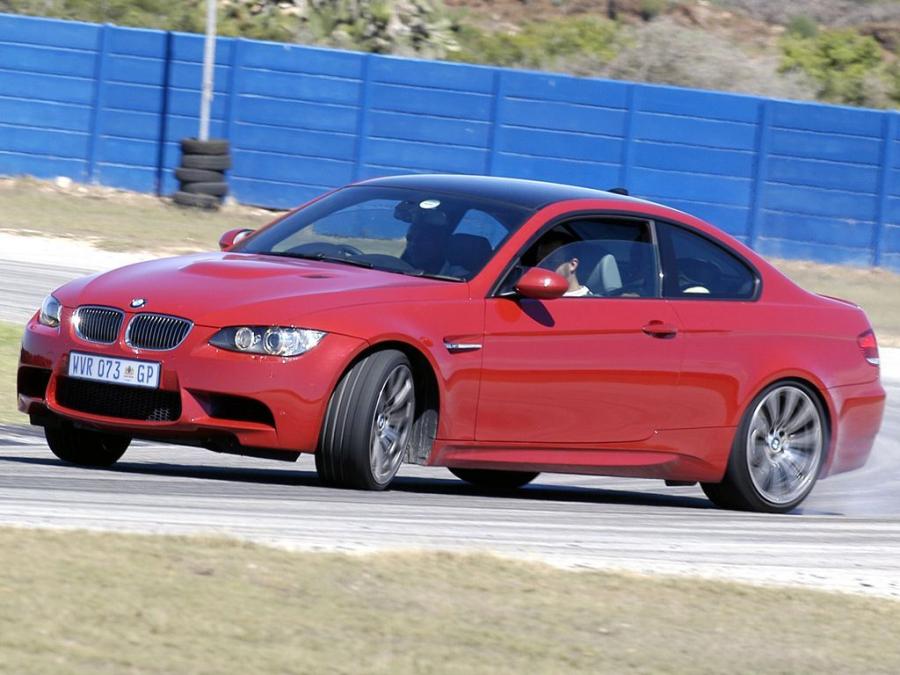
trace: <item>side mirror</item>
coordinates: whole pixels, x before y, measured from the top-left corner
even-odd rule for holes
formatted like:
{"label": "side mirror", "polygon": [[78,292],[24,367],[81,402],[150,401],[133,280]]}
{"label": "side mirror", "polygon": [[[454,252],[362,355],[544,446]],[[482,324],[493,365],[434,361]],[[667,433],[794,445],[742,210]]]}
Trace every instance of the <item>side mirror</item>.
{"label": "side mirror", "polygon": [[237,228],[225,232],[220,238],[218,243],[220,250],[225,251],[230,249],[239,242],[254,232],[254,230],[245,228]]}
{"label": "side mirror", "polygon": [[569,289],[568,282],[560,275],[552,271],[540,268],[530,268],[521,277],[515,287],[518,294],[526,298],[541,299],[551,299],[562,297]]}

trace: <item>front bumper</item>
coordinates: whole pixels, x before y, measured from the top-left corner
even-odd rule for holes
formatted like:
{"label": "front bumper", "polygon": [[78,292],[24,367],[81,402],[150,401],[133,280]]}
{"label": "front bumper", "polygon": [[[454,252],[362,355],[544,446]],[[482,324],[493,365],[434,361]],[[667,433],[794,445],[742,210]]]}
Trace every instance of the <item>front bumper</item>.
{"label": "front bumper", "polygon": [[[71,311],[64,311],[60,329],[45,327],[32,318],[25,330],[20,357],[18,383],[18,408],[37,422],[62,418],[86,427],[126,434],[136,437],[187,443],[238,452],[242,448],[295,452],[314,452],[329,397],[344,369],[365,344],[363,340],[329,333],[317,347],[298,357],[288,358],[242,354],[219,349],[207,343],[217,329],[195,325],[184,342],[172,351],[137,350],[126,345],[122,336],[112,345],[89,342],[77,337],[71,329]],[[72,350],[114,357],[161,362],[160,391],[179,401],[174,419],[153,421],[95,414],[96,405],[81,405],[70,395],[58,396],[66,382],[69,355]]]}

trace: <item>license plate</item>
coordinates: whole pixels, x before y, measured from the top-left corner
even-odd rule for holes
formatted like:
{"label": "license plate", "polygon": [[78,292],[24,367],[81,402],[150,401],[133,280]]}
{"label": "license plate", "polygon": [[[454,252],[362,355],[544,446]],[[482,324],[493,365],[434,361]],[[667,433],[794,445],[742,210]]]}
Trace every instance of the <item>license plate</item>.
{"label": "license plate", "polygon": [[148,388],[158,388],[161,368],[159,363],[138,360],[114,358],[76,352],[71,352],[69,357],[68,376],[74,378]]}

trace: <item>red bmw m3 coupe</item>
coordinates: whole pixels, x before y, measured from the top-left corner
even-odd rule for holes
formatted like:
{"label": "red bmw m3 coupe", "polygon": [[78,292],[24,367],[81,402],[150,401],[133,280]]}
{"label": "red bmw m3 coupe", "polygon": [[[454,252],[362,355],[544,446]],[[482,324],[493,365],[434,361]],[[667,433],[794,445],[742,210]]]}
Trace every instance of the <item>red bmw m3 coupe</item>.
{"label": "red bmw m3 coupe", "polygon": [[610,192],[547,183],[487,177],[419,175],[373,179],[330,192],[255,232],[231,230],[220,241],[222,251],[145,262],[71,282],[52,293],[26,327],[18,373],[18,408],[44,429],[49,447],[59,458],[82,466],[107,466],[119,460],[134,437],[200,446],[215,451],[289,460],[313,452],[321,480],[336,487],[387,489],[403,462],[449,467],[458,477],[487,488],[518,488],[542,472],[616,475],[699,483],[714,503],[728,507],[784,513],[804,501],[818,478],[864,465],[881,423],[884,401],[875,336],[863,311],[850,302],[814,295],[798,287],[739,241],[684,212]]}

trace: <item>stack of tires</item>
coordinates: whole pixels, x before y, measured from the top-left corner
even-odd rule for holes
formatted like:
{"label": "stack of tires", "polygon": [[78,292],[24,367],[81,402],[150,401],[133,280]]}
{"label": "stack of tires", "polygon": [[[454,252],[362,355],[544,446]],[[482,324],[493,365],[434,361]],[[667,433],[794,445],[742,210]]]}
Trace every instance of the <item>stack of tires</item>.
{"label": "stack of tires", "polygon": [[173,196],[173,201],[180,205],[212,209],[218,208],[229,191],[224,172],[231,167],[231,160],[228,140],[214,139],[203,141],[192,139],[181,139],[181,163],[174,173],[180,184],[180,188]]}

